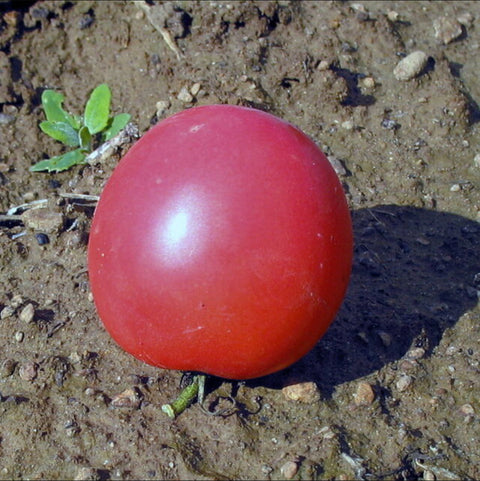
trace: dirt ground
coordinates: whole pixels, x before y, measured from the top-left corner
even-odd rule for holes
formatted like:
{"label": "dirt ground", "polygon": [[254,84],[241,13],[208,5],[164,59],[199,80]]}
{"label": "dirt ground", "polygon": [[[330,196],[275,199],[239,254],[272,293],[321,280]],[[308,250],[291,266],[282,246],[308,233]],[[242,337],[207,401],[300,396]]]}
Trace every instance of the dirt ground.
{"label": "dirt ground", "polygon": [[[205,1],[149,2],[39,1],[20,4],[0,2],[0,479],[480,479],[480,308],[480,175],[479,98],[480,4],[473,2],[299,2]],[[290,121],[311,136],[332,160],[346,189],[355,231],[355,257],[349,292],[333,326],[310,354],[286,371],[245,383],[211,382],[206,405],[226,402],[217,396],[235,395],[239,409],[230,416],[208,416],[196,404],[172,422],[160,408],[178,392],[181,373],[161,370],[141,363],[115,345],[101,325],[91,299],[86,268],[86,246],[94,206],[72,194],[98,195],[128,144],[100,164],[80,166],[58,174],[28,172],[35,161],[61,153],[63,147],[40,132],[42,90],[50,87],[65,94],[67,108],[79,114],[91,90],[104,81],[112,88],[114,112],[129,112],[141,133],[165,117],[194,105],[225,103],[257,107]],[[399,80],[393,70],[403,57],[420,49],[429,59],[409,80]],[[286,385],[305,390],[301,400],[289,399]],[[47,201],[32,215],[32,201]]]}

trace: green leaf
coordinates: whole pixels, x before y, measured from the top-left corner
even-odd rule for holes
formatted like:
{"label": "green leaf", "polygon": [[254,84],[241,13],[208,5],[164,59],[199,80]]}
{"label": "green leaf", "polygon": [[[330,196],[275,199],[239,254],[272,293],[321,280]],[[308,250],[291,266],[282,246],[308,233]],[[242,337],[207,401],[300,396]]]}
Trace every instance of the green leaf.
{"label": "green leaf", "polygon": [[101,84],[93,90],[87,103],[85,108],[84,123],[92,135],[100,132],[107,126],[109,119],[111,92],[107,84]]}
{"label": "green leaf", "polygon": [[47,120],[53,122],[62,122],[70,124],[74,129],[78,129],[80,125],[77,118],[64,110],[62,106],[64,99],[63,95],[52,90],[45,90],[42,94],[42,104]]}
{"label": "green leaf", "polygon": [[91,145],[92,137],[87,127],[83,126],[79,131],[78,134],[80,145],[81,148],[90,150],[91,149]]}
{"label": "green leaf", "polygon": [[72,151],[49,159],[43,160],[33,165],[30,169],[31,172],[47,171],[50,172],[58,172],[66,170],[70,168],[75,165],[82,164],[86,156],[86,155],[82,149],[77,149]]}
{"label": "green leaf", "polygon": [[127,124],[130,120],[131,116],[129,115],[131,114],[121,113],[112,118],[109,119],[109,124],[107,129],[104,133],[103,141],[109,140],[117,135]]}
{"label": "green leaf", "polygon": [[75,147],[79,145],[78,132],[68,123],[60,121],[44,121],[39,124],[41,130],[48,135],[56,140],[60,141],[66,145]]}

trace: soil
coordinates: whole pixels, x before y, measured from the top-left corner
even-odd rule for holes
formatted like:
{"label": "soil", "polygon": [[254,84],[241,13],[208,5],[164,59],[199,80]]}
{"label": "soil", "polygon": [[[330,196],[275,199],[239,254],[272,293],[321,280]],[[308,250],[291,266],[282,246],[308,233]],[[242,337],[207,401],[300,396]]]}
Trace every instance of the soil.
{"label": "soil", "polygon": [[[92,2],[44,1],[21,3],[6,1],[0,5],[0,479],[480,479],[480,375],[480,162],[478,61],[480,4],[473,2],[292,2]],[[260,108],[292,122],[312,137],[331,159],[346,189],[355,231],[355,260],[346,300],[329,332],[307,356],[283,372],[244,383],[211,380],[205,405],[211,410],[229,406],[226,396],[235,396],[237,409],[220,417],[206,414],[197,403],[172,422],[160,408],[178,394],[181,373],[149,367],[122,351],[108,336],[97,317],[87,281],[86,248],[94,204],[72,194],[97,196],[128,145],[124,145],[100,164],[78,166],[61,173],[32,173],[28,168],[38,160],[62,153],[63,146],[44,135],[37,126],[44,118],[39,96],[48,87],[64,93],[68,110],[80,114],[91,90],[104,81],[111,87],[113,111],[130,113],[140,133],[169,115],[194,105],[226,103]],[[392,71],[400,60],[417,49],[429,55],[427,65],[408,81],[398,80]],[[47,201],[32,215],[32,201]],[[286,386],[301,396],[297,401],[287,395]]]}

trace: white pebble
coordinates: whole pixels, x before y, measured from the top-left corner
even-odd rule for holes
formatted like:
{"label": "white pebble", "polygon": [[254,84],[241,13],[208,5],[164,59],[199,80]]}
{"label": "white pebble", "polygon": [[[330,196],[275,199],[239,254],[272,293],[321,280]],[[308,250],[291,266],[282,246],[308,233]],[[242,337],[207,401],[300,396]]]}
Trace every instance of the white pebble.
{"label": "white pebble", "polygon": [[402,392],[408,389],[412,383],[413,381],[412,377],[407,375],[402,375],[398,380],[396,384],[396,389],[397,387],[398,391]]}
{"label": "white pebble", "polygon": [[393,72],[395,77],[397,80],[406,81],[411,79],[419,75],[426,66],[428,62],[428,56],[422,51],[415,51],[410,54],[404,58],[398,63]]}
{"label": "white pebble", "polygon": [[461,186],[458,184],[454,184],[450,187],[450,191],[453,192],[459,192],[461,190]]}
{"label": "white pebble", "polygon": [[195,97],[198,93],[200,91],[201,85],[199,82],[195,82],[190,89],[190,91],[191,95]]}
{"label": "white pebble", "polygon": [[15,340],[20,343],[21,342],[23,341],[24,337],[24,333],[20,331],[17,331],[15,334]]}
{"label": "white pebble", "polygon": [[298,470],[298,464],[295,462],[291,461],[287,461],[280,469],[280,471],[284,479],[293,479],[293,477],[297,474]]}
{"label": "white pebble", "polygon": [[21,311],[19,316],[20,320],[26,323],[29,323],[33,321],[35,313],[35,310],[33,304],[29,303]]}
{"label": "white pebble", "polygon": [[474,166],[478,168],[480,168],[480,154],[476,154],[473,160],[474,162]]}
{"label": "white pebble", "polygon": [[157,117],[161,117],[170,106],[170,102],[167,100],[161,100],[156,103],[156,113]]}
{"label": "white pebble", "polygon": [[191,93],[188,91],[187,87],[183,86],[177,96],[177,99],[181,100],[182,102],[189,103],[193,101],[193,97]]}
{"label": "white pebble", "polygon": [[2,320],[6,319],[10,317],[14,314],[15,310],[10,306],[5,306],[2,310],[0,314],[0,319]]}
{"label": "white pebble", "polygon": [[365,77],[362,82],[363,86],[366,88],[374,88],[375,86],[375,82],[374,78],[370,77]]}
{"label": "white pebble", "polygon": [[433,25],[435,36],[437,40],[441,41],[445,45],[450,43],[454,40],[461,36],[462,32],[462,27],[460,23],[456,20],[452,18],[448,17],[441,17],[434,20]]}

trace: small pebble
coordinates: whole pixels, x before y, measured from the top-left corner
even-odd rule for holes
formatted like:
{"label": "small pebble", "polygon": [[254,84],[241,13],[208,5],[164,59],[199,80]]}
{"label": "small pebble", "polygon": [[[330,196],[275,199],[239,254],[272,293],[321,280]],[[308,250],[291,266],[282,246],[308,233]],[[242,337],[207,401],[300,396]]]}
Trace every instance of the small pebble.
{"label": "small pebble", "polygon": [[349,120],[342,122],[342,124],[341,125],[343,129],[348,130],[353,130],[354,126],[354,123],[350,120]]}
{"label": "small pebble", "polygon": [[29,361],[24,363],[20,365],[19,370],[19,375],[22,380],[29,381],[33,381],[37,376],[38,365],[34,362]]}
{"label": "small pebble", "polygon": [[90,467],[81,467],[77,472],[74,478],[74,481],[96,481],[102,479],[98,470],[94,468]]}
{"label": "small pebble", "polygon": [[474,166],[478,168],[480,168],[480,154],[476,154],[474,158]]}
{"label": "small pebble", "polygon": [[435,481],[436,479],[436,478],[433,472],[429,470],[425,470],[423,473],[422,479],[426,481]]}
{"label": "small pebble", "polygon": [[403,392],[407,390],[409,388],[413,381],[412,377],[408,375],[403,375],[397,380],[396,385],[396,387],[398,391]]}
{"label": "small pebble", "polygon": [[459,192],[461,190],[461,186],[458,184],[454,184],[450,187],[450,191],[453,192]]}
{"label": "small pebble", "polygon": [[199,93],[201,86],[202,85],[198,82],[195,82],[190,89],[190,92],[193,97],[194,97]]}
{"label": "small pebble", "polygon": [[15,120],[15,116],[9,114],[1,113],[0,114],[0,125],[6,125],[14,122]]}
{"label": "small pebble", "polygon": [[434,20],[433,25],[434,30],[435,38],[440,41],[445,45],[450,43],[462,35],[462,26],[456,19],[448,17],[441,17]]}
{"label": "small pebble", "polygon": [[472,405],[467,403],[468,404],[463,404],[459,409],[459,413],[465,416],[470,416],[475,414],[475,411]]}
{"label": "small pebble", "polygon": [[424,357],[425,353],[425,349],[424,349],[420,347],[416,348],[413,348],[409,350],[406,354],[406,357],[410,359],[420,359]]}
{"label": "small pebble", "polygon": [[343,176],[347,175],[347,171],[342,161],[335,157],[330,155],[331,156],[327,156],[328,159],[331,165],[339,176]]}
{"label": "small pebble", "polygon": [[357,389],[354,395],[354,403],[358,406],[368,405],[372,404],[375,398],[375,394],[372,387],[369,383],[361,382],[357,384]]}
{"label": "small pebble", "polygon": [[399,21],[399,13],[393,10],[389,10],[387,13],[387,17],[389,21],[394,22],[396,22],[398,19]]}
{"label": "small pebble", "polygon": [[38,245],[42,246],[43,245],[49,244],[50,241],[48,236],[46,234],[42,233],[38,233],[34,235],[37,241]]}
{"label": "small pebble", "polygon": [[19,315],[19,318],[22,322],[27,323],[31,323],[34,319],[35,314],[35,310],[33,304],[29,302],[22,310]]}
{"label": "small pebble", "polygon": [[282,475],[284,479],[293,479],[293,477],[297,474],[298,470],[298,465],[296,462],[292,461],[287,461],[280,469],[281,475]]}
{"label": "small pebble", "polygon": [[471,27],[473,24],[474,20],[474,16],[469,12],[464,12],[457,17],[458,22],[466,27]]}
{"label": "small pebble", "polygon": [[426,66],[428,62],[428,56],[422,51],[415,51],[410,54],[404,58],[398,63],[393,72],[396,79],[403,81],[411,80],[422,72]]}
{"label": "small pebble", "polygon": [[24,333],[21,331],[17,331],[15,334],[15,340],[20,343],[21,342],[23,341],[24,337]]}
{"label": "small pebble", "polygon": [[5,359],[0,366],[0,378],[6,378],[12,375],[14,372],[17,362],[12,359]]}
{"label": "small pebble", "polygon": [[23,304],[24,300],[23,300],[22,296],[17,294],[12,297],[10,304],[14,309],[18,308],[19,306]]}
{"label": "small pebble", "polygon": [[14,314],[15,310],[13,307],[9,306],[5,306],[2,310],[0,314],[0,319],[2,320],[6,319],[10,317]]}
{"label": "small pebble", "polygon": [[324,426],[324,427],[320,429],[320,433],[323,435],[323,439],[327,440],[335,438],[336,436],[335,432],[329,427],[331,426]]}
{"label": "small pebble", "polygon": [[177,96],[177,99],[180,100],[185,103],[189,103],[193,101],[193,97],[191,93],[188,91],[187,87],[183,86]]}
{"label": "small pebble", "polygon": [[156,113],[157,117],[161,117],[170,106],[170,101],[166,100],[161,100],[156,103]]}
{"label": "small pebble", "polygon": [[374,88],[375,86],[375,80],[371,77],[365,77],[362,81],[363,86],[366,88]]}
{"label": "small pebble", "polygon": [[328,61],[324,60],[320,61],[317,67],[317,70],[321,71],[325,71],[329,69],[330,65]]}
{"label": "small pebble", "polygon": [[137,409],[140,405],[141,399],[136,389],[129,388],[119,394],[114,396],[111,401],[111,406],[115,408],[132,408]]}
{"label": "small pebble", "polygon": [[312,382],[301,382],[303,383],[294,384],[286,386],[281,390],[283,394],[287,400],[303,402],[304,403],[313,403],[319,401],[321,395],[316,383]]}
{"label": "small pebble", "polygon": [[21,217],[26,227],[36,230],[48,233],[54,233],[58,231],[63,227],[64,221],[63,214],[59,212],[54,212],[44,208],[38,208],[36,209],[31,209],[24,212]]}

